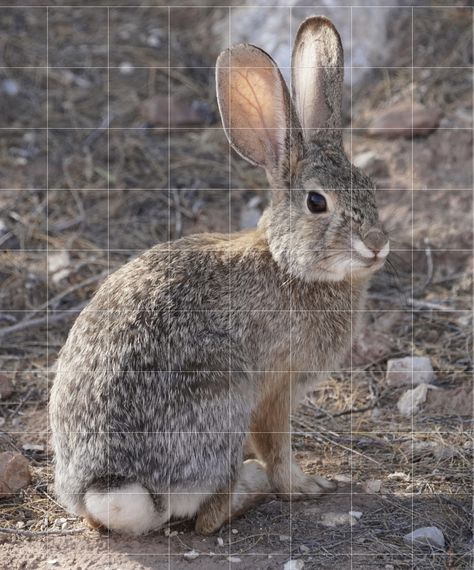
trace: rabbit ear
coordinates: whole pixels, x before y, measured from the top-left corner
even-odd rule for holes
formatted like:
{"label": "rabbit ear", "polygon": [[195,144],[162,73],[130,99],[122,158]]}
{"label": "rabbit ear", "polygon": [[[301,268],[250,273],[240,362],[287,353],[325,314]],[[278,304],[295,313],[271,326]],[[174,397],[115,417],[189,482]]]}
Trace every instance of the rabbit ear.
{"label": "rabbit ear", "polygon": [[323,129],[342,142],[340,128],[344,64],[342,43],[339,34],[331,21],[324,17],[310,17],[301,24],[296,36],[292,57],[292,80],[293,96],[305,139],[311,139],[320,134],[318,130]]}
{"label": "rabbit ear", "polygon": [[301,131],[297,117],[292,111],[291,100],[286,84],[276,64],[271,57],[262,50],[252,45],[242,44],[222,52],[218,58],[216,66],[216,75],[217,97],[223,124],[226,134],[233,148],[242,156],[253,164],[265,167],[270,174],[276,169],[281,172],[294,152],[293,146],[301,146]]}

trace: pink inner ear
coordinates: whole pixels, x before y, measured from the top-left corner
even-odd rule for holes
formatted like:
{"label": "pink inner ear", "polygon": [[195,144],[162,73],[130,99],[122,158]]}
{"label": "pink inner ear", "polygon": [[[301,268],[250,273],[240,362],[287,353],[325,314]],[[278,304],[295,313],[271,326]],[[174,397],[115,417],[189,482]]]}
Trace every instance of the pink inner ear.
{"label": "pink inner ear", "polygon": [[[264,163],[269,157],[275,161],[282,149],[286,127],[286,123],[284,115],[280,109],[284,109],[284,103],[282,99],[279,85],[273,69],[264,69],[246,68],[232,71],[231,82],[235,75],[239,76],[232,91],[231,113],[233,111],[232,123],[244,126],[249,130],[241,132],[248,146],[257,138],[260,148],[263,153],[260,157]],[[233,104],[235,99],[235,109]]]}
{"label": "pink inner ear", "polygon": [[239,46],[231,50],[229,60],[230,66],[218,68],[218,93],[221,112],[225,129],[231,143],[240,154],[252,163],[268,167],[276,165],[285,149],[285,138],[287,134],[289,111],[289,95],[285,84],[277,68],[269,56],[254,46]]}

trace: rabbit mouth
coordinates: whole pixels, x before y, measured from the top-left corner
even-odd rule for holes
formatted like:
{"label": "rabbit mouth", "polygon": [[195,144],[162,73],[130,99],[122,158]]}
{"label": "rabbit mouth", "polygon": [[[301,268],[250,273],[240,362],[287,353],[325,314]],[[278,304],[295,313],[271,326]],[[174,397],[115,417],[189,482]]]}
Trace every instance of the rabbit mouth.
{"label": "rabbit mouth", "polygon": [[365,273],[363,272],[371,273],[380,270],[383,266],[385,262],[385,257],[376,257],[370,260],[357,256],[353,256],[351,259],[351,269],[353,273]]}

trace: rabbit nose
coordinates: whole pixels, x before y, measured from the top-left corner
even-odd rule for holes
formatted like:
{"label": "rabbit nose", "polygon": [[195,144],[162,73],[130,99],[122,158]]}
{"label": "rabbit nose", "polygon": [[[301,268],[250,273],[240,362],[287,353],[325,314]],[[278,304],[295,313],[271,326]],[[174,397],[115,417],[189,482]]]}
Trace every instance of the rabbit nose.
{"label": "rabbit nose", "polygon": [[363,241],[367,248],[373,252],[374,257],[383,258],[387,256],[389,251],[389,242],[386,235],[381,229],[377,228],[373,228],[367,232],[364,236]]}

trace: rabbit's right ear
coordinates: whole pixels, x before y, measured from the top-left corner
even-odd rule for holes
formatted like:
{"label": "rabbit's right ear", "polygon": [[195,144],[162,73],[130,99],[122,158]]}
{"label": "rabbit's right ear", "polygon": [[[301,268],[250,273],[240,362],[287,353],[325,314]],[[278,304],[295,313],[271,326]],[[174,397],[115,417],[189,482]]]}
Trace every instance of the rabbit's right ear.
{"label": "rabbit's right ear", "polygon": [[303,129],[304,138],[308,140],[321,136],[322,132],[340,142],[342,141],[341,128],[343,76],[344,68],[343,48],[339,34],[330,20],[324,17],[309,17],[300,25],[296,37],[292,57],[292,81],[293,97],[298,115]]}
{"label": "rabbit's right ear", "polygon": [[292,110],[291,99],[285,82],[276,64],[270,56],[262,50],[250,44],[240,44],[221,53],[217,60],[216,69],[216,78],[217,98],[225,132],[233,148],[242,156],[253,164],[265,167],[269,175],[273,178],[284,171],[288,174],[291,169],[290,165],[295,164],[302,149],[301,132],[296,114]]}

